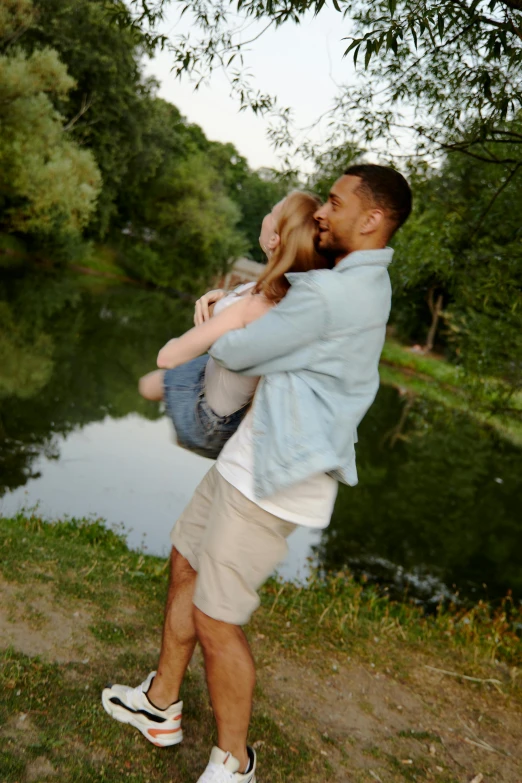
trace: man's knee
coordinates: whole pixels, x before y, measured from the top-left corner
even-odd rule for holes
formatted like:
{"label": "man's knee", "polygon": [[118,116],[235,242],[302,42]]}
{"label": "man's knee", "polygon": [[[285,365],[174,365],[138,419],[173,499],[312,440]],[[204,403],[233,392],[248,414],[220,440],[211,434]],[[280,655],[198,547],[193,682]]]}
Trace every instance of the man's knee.
{"label": "man's knee", "polygon": [[210,653],[223,651],[230,639],[235,638],[242,633],[240,627],[216,620],[210,617],[194,606],[194,622],[198,639],[206,653]]}

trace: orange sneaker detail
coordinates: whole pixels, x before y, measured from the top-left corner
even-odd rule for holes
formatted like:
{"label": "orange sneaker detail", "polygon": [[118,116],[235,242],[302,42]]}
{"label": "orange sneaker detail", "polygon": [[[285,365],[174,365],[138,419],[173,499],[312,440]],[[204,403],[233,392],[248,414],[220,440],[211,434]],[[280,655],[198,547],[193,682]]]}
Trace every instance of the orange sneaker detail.
{"label": "orange sneaker detail", "polygon": [[155,738],[161,735],[173,734],[181,731],[181,728],[175,728],[173,729],[148,729],[148,733],[153,737]]}

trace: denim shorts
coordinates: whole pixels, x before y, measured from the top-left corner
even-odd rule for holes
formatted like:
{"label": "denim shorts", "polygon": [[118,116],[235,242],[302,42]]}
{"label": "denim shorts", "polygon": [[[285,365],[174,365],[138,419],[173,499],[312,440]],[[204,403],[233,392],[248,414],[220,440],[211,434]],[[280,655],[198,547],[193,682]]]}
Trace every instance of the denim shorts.
{"label": "denim shorts", "polygon": [[166,370],[164,377],[164,398],[168,414],[172,420],[176,431],[177,440],[179,445],[204,457],[216,459],[226,442],[234,434],[248,409],[248,405],[228,416],[218,416],[207,403],[205,395],[205,370],[209,357],[205,355],[173,369]]}

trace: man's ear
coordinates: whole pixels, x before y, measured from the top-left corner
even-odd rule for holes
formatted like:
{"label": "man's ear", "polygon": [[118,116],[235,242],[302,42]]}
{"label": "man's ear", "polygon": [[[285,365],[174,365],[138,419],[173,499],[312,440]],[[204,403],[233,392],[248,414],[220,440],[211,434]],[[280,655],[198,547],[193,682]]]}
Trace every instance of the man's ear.
{"label": "man's ear", "polygon": [[280,235],[274,232],[268,241],[268,248],[271,252],[275,251],[280,244]]}
{"label": "man's ear", "polygon": [[367,235],[375,232],[382,226],[385,219],[384,211],[380,209],[376,208],[367,213],[361,227],[361,233]]}

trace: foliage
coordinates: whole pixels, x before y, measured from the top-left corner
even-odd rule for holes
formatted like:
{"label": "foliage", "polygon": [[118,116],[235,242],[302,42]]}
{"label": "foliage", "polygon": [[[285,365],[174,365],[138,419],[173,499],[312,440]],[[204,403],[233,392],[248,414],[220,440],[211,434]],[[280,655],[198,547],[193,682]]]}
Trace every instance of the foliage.
{"label": "foliage", "polygon": [[[522,177],[507,175],[499,168],[453,153],[447,157],[442,168],[415,180],[417,195],[414,214],[395,239],[396,256],[391,272],[394,288],[394,320],[403,335],[423,342],[429,317],[425,296],[434,289],[443,296],[444,306],[442,314],[444,326],[442,342],[450,353],[470,371],[482,377],[495,376],[503,378],[512,391],[522,387],[522,340],[520,331],[522,250],[520,242],[520,205],[522,201]],[[509,392],[492,401],[498,410],[509,406]]]}
{"label": "foliage", "polygon": [[[210,142],[199,127],[188,123],[175,107],[155,97],[156,83],[142,79],[142,54],[151,54],[150,41],[145,30],[114,24],[127,9],[122,2],[55,0],[34,0],[37,20],[20,40],[28,54],[43,46],[52,46],[76,82],[66,98],[55,96],[56,107],[68,116],[69,135],[94,154],[102,175],[103,183],[97,211],[88,228],[88,235],[108,241],[120,248],[124,257],[121,262],[134,275],[157,284],[192,290],[203,285],[232,255],[249,250],[257,255],[257,238],[262,217],[278,198],[282,188],[251,171],[233,145]],[[187,273],[190,266],[194,279]]]}
{"label": "foliage", "polygon": [[360,161],[364,151],[351,142],[346,142],[326,149],[317,151],[310,147],[308,154],[313,164],[313,173],[309,176],[307,184],[321,199],[326,200],[332,185],[348,167]]}
{"label": "foliage", "polygon": [[[504,164],[520,161],[522,136],[504,125],[517,113],[522,97],[522,3],[518,0],[415,0],[373,0],[369,3],[358,0],[334,0],[334,7],[346,24],[346,54],[352,54],[355,62],[364,59],[364,70],[358,83],[343,88],[333,113],[334,127],[333,136],[360,138],[372,143],[383,138],[397,142],[396,152],[400,154],[405,132],[413,132],[420,153],[435,149],[457,149],[490,161],[495,161],[482,149],[485,141],[509,141],[518,146],[515,156],[504,154],[500,159]],[[201,36],[179,37],[170,43],[174,67],[178,73],[189,72],[198,78],[216,67],[233,68],[232,84],[242,103],[258,110],[276,110],[276,99],[256,93],[236,65],[250,42],[244,40],[242,25],[237,22],[237,13],[266,25],[257,37],[269,27],[301,22],[306,13],[321,14],[326,0],[241,0],[225,3],[214,0],[205,0],[197,4],[181,2],[181,10],[191,14]],[[132,0],[137,23],[147,20],[154,26],[171,0],[160,0],[151,12],[149,4],[141,0]],[[279,112],[285,125],[289,119],[288,109]],[[379,111],[375,102],[377,86],[379,94]],[[287,134],[287,142],[292,145],[291,134]],[[405,109],[414,119],[404,116]]]}
{"label": "foliage", "polygon": [[74,83],[55,51],[49,48],[37,49],[30,55],[25,54],[14,42],[24,24],[29,24],[32,18],[30,3],[13,1],[4,7],[0,19],[0,162],[0,227],[10,232],[39,234],[40,236],[78,234],[86,223],[94,208],[100,182],[99,173],[91,153],[82,149],[65,134],[64,117],[56,111],[51,101],[51,97],[64,99]]}
{"label": "foliage", "polygon": [[[354,21],[346,52],[364,59],[365,72],[359,84],[344,89],[334,112],[340,112],[349,125],[349,132],[361,127],[366,138],[372,141],[382,135],[396,144],[393,152],[401,154],[405,139],[412,135],[420,157],[439,149],[460,151],[474,158],[510,168],[522,159],[522,136],[518,130],[505,124],[516,116],[522,100],[522,5],[519,0],[477,0],[473,2],[420,0],[412,4],[404,0],[378,0],[369,4],[350,0],[340,4],[344,13]],[[380,92],[378,112],[374,99],[377,84]],[[496,155],[486,145],[497,141]],[[502,151],[502,145],[508,141],[515,148]]]}
{"label": "foliage", "polygon": [[36,22],[20,40],[26,51],[31,52],[44,46],[56,50],[75,82],[66,102],[59,100],[56,107],[69,118],[70,134],[81,146],[90,150],[94,156],[101,172],[103,184],[96,213],[90,227],[95,236],[104,236],[117,216],[117,200],[124,178],[143,150],[143,129],[146,125],[147,105],[143,99],[151,92],[152,84],[142,83],[140,60],[144,50],[144,43],[136,32],[118,28],[113,25],[102,2],[59,0],[33,0],[36,14]]}
{"label": "foliage", "polygon": [[[244,243],[236,228],[240,215],[239,209],[226,194],[221,177],[211,161],[209,155],[189,149],[183,157],[164,155],[154,177],[148,182],[146,195],[132,211],[132,219],[125,228],[125,237],[119,242],[125,257],[124,266],[132,273],[159,286],[177,287],[186,292],[199,292],[211,277],[221,271],[228,260],[242,252]],[[163,109],[168,113],[170,108],[164,104]]]}

